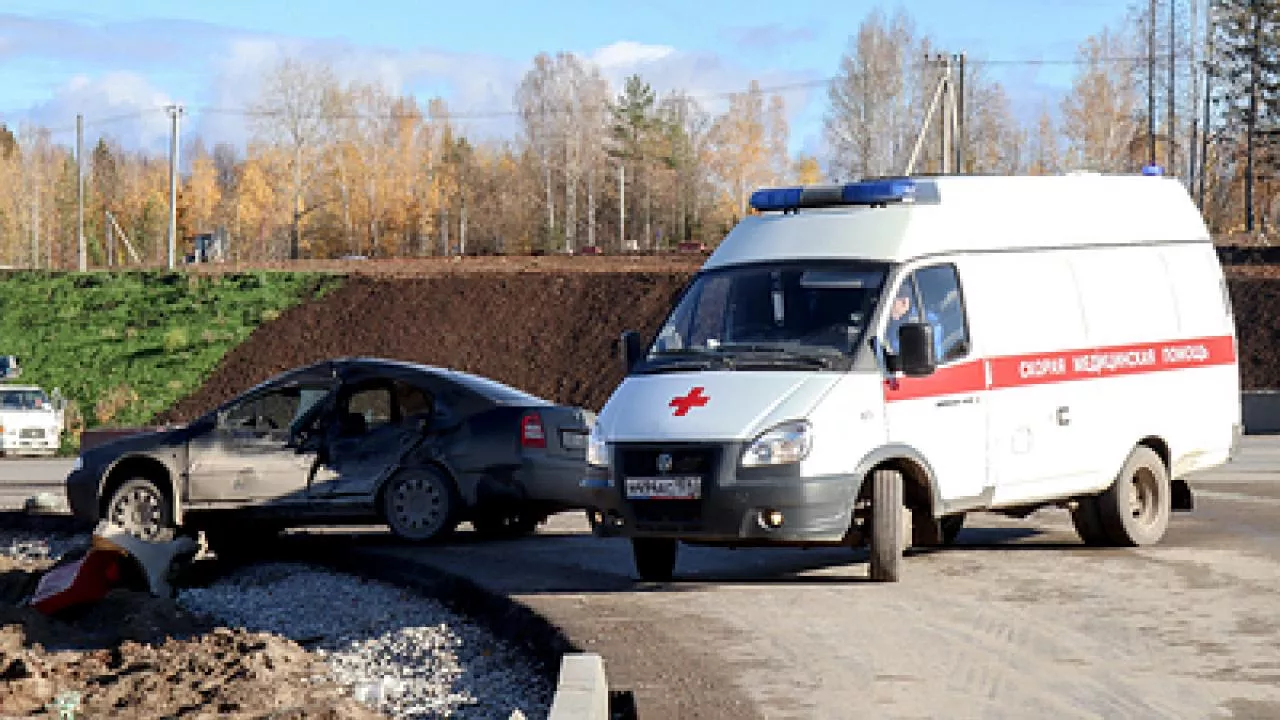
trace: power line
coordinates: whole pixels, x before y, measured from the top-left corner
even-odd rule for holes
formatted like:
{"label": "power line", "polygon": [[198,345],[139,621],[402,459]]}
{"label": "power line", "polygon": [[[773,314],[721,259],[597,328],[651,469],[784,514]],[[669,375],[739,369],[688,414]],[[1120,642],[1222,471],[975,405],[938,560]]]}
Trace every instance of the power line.
{"label": "power line", "polygon": [[[319,112],[295,113],[285,110],[240,107],[198,106],[187,106],[187,112],[265,119],[286,116],[307,120],[407,120],[427,117],[424,112],[385,113],[357,112]],[[967,58],[966,63],[972,66],[1073,66],[1135,64],[1149,62],[1148,56],[1112,56],[1096,58],[1052,59],[989,59]],[[827,76],[822,78],[758,87],[757,92],[766,95],[827,88],[839,77]],[[447,111],[448,120],[493,120],[522,117],[522,110],[506,109]],[[167,104],[154,107],[95,119],[85,118],[85,128],[99,127],[167,112]],[[700,93],[683,93],[682,97],[697,101],[729,100],[752,91],[748,88],[732,91],[712,91]],[[602,107],[572,107],[550,108],[541,112],[547,115],[610,113],[610,108],[606,105]],[[1194,60],[1186,54],[1165,54],[1158,59],[1193,64]],[[73,132],[77,127],[73,124],[44,129],[51,134]],[[908,69],[922,69],[931,65],[928,60],[909,63]]]}

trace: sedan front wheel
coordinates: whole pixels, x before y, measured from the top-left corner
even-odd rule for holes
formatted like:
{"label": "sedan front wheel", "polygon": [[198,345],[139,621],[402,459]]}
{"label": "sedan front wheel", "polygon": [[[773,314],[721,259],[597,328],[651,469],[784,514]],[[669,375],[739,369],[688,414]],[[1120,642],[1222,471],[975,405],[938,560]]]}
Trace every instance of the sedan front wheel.
{"label": "sedan front wheel", "polygon": [[153,481],[147,478],[138,477],[126,481],[116,489],[108,502],[105,515],[110,522],[119,526],[131,535],[150,542],[166,542],[174,539],[176,532],[172,505],[166,493]]}

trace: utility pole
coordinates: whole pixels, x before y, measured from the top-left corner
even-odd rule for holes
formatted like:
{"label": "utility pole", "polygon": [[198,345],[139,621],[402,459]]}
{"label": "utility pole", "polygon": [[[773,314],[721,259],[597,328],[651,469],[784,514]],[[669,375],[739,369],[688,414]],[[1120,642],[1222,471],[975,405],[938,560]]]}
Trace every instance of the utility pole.
{"label": "utility pole", "polygon": [[1156,33],[1155,29],[1156,17],[1156,0],[1150,0],[1150,9],[1148,21],[1148,154],[1148,164],[1154,166],[1156,162],[1155,109],[1155,49]]}
{"label": "utility pole", "polygon": [[1177,128],[1175,120],[1176,106],[1175,92],[1176,72],[1175,12],[1177,5],[1176,0],[1168,0],[1169,4],[1168,49],[1169,54],[1168,77],[1168,104],[1167,115],[1168,119],[1167,142],[1168,175],[1177,177],[1177,170],[1175,148],[1176,144]]}
{"label": "utility pole", "polygon": [[114,268],[114,242],[113,229],[111,225],[111,219],[109,210],[104,210],[104,228],[106,251],[106,261],[108,268]]}
{"label": "utility pole", "polygon": [[966,145],[964,92],[965,86],[965,73],[966,53],[962,52],[958,55],[959,65],[958,91],[956,100],[957,110],[958,141],[956,143],[956,172],[964,175],[964,165]]}
{"label": "utility pole", "polygon": [[171,118],[170,171],[169,225],[168,232],[168,269],[172,271],[175,267],[177,225],[176,221],[178,173],[178,153],[179,117],[182,112],[182,106],[174,104],[167,107]]}
{"label": "utility pole", "polygon": [[[949,105],[944,98],[942,109],[939,138],[940,144],[940,161],[939,172],[945,175],[948,171],[949,161],[948,130],[950,126],[949,119]],[[950,72],[950,56],[939,53],[936,57],[936,61],[942,64],[942,82],[945,86],[949,78]]]}
{"label": "utility pole", "polygon": [[1187,149],[1188,177],[1187,187],[1189,192],[1195,193],[1199,169],[1197,163],[1197,155],[1199,144],[1199,119],[1197,115],[1200,98],[1200,71],[1197,61],[1197,45],[1194,39],[1194,34],[1198,25],[1199,11],[1197,0],[1190,0],[1189,5],[1190,12],[1189,27],[1189,34],[1192,39],[1189,45],[1189,80],[1191,84],[1192,94],[1189,114],[1191,118]]}
{"label": "utility pole", "polygon": [[1253,26],[1250,59],[1249,86],[1249,106],[1246,125],[1245,231],[1252,234],[1255,225],[1254,210],[1254,191],[1255,179],[1254,156],[1254,138],[1257,128],[1260,78],[1261,70],[1260,63],[1261,49],[1261,11],[1258,0],[1252,0],[1250,4]]}
{"label": "utility pole", "polygon": [[78,249],[78,270],[84,273],[87,269],[87,256],[84,229],[83,207],[84,185],[83,173],[84,169],[83,152],[83,114],[77,114],[76,129],[77,193],[77,227]]}
{"label": "utility pole", "polygon": [[[39,269],[40,206],[40,176],[33,173],[32,201],[31,216],[31,265],[32,269]],[[34,164],[38,172],[39,165],[37,160]]]}
{"label": "utility pole", "polygon": [[619,250],[624,252],[628,249],[626,245],[625,220],[625,163],[621,161],[619,163]]}
{"label": "utility pole", "polygon": [[1210,122],[1210,111],[1213,88],[1212,83],[1215,46],[1214,2],[1208,2],[1206,9],[1206,31],[1205,84],[1203,101],[1199,172],[1198,203],[1203,215],[1205,200],[1207,176],[1208,147],[1211,127]]}

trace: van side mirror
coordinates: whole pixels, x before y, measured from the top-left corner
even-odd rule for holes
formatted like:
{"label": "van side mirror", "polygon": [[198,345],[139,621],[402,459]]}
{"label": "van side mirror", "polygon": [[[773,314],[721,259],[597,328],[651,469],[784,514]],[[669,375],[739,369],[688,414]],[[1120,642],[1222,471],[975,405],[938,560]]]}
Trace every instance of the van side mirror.
{"label": "van side mirror", "polygon": [[934,330],[931,323],[905,323],[898,328],[899,366],[904,374],[910,377],[921,377],[931,375],[938,365],[935,355]]}
{"label": "van side mirror", "polygon": [[622,333],[620,339],[620,355],[623,366],[624,373],[628,373],[641,358],[643,351],[640,334],[636,331],[632,330],[627,330]]}

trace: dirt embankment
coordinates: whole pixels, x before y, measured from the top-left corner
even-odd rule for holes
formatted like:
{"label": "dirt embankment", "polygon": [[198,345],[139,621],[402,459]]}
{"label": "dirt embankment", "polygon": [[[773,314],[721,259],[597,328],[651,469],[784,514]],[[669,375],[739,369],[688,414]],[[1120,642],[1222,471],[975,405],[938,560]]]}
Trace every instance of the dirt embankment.
{"label": "dirt embankment", "polygon": [[[693,270],[671,269],[664,271],[604,272],[481,272],[411,277],[355,275],[340,289],[318,301],[292,309],[259,330],[226,357],[205,385],[156,420],[160,422],[186,421],[268,377],[295,366],[335,356],[362,355],[388,357],[460,369],[488,376],[556,401],[600,409],[621,377],[616,340],[624,328],[654,333]],[[1229,285],[1238,323],[1242,381],[1245,389],[1280,388],[1280,278],[1240,277],[1233,275]]]}
{"label": "dirt embankment", "polygon": [[161,422],[188,420],[258,382],[291,367],[332,357],[357,355],[385,357],[453,368],[488,376],[548,399],[599,409],[622,377],[616,341],[625,328],[654,333],[690,274],[674,272],[613,273],[536,273],[464,275],[414,278],[351,277],[343,287],[320,300],[291,309],[275,321],[260,327],[248,340],[229,354],[202,387],[159,418]]}
{"label": "dirt embankment", "polygon": [[384,716],[359,703],[329,679],[322,663],[296,643],[278,636],[223,627],[185,611],[173,601],[117,588],[103,601],[54,619],[19,604],[34,588],[50,561],[16,561],[0,556],[0,716],[58,717],[47,709],[51,701],[74,694],[78,717],[133,719],[145,717],[374,719]]}

